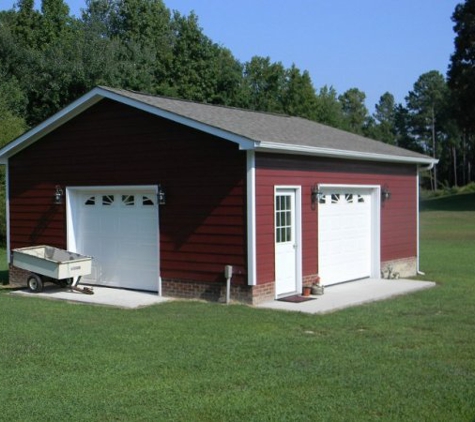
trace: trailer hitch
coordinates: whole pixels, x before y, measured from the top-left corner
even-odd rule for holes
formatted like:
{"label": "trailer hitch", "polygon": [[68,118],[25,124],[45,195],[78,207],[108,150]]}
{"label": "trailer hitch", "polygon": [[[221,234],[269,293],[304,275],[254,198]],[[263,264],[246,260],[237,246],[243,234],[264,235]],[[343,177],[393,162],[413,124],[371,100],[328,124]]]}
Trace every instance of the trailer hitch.
{"label": "trailer hitch", "polygon": [[70,287],[71,290],[79,292],[86,294],[93,295],[94,293],[93,289],[89,287],[79,287],[72,285]]}

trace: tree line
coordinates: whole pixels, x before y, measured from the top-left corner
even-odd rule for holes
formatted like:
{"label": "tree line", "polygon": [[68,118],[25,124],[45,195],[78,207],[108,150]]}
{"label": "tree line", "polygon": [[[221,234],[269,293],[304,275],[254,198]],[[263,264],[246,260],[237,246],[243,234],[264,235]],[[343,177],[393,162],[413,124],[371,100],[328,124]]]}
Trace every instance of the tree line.
{"label": "tree line", "polygon": [[0,144],[4,144],[50,116],[97,85],[103,85],[221,105],[299,116],[439,158],[440,162],[424,182],[427,188],[462,185],[474,180],[475,136],[475,81],[474,68],[475,0],[467,0],[457,6],[452,17],[456,30],[455,47],[446,77],[437,71],[429,71],[420,76],[402,104],[398,104],[390,92],[383,93],[371,115],[365,104],[366,94],[356,87],[339,94],[331,85],[315,88],[308,72],[293,65],[287,68],[280,62],[274,62],[268,57],[255,56],[243,63],[236,59],[230,50],[214,42],[203,32],[196,14],[183,15],[167,8],[163,0],[87,0],[80,17],[71,16],[69,8],[63,0],[42,0],[38,11],[33,0],[18,0],[11,9],[0,13]]}

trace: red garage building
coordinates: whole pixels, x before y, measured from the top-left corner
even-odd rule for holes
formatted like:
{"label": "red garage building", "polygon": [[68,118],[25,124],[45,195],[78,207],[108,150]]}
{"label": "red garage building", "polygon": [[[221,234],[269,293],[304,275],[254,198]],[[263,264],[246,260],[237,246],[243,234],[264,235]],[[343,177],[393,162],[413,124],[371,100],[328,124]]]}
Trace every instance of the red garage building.
{"label": "red garage building", "polygon": [[[0,150],[0,160],[7,168],[7,187],[8,249],[46,244],[93,256],[93,272],[84,282],[106,286],[154,291],[166,296],[216,298],[223,293],[225,265],[233,265],[232,298],[251,303],[294,294],[319,276],[324,286],[369,277],[377,278],[388,267],[402,276],[413,276],[418,268],[418,200],[419,170],[435,165],[436,159],[299,118],[191,102],[102,87],[98,87]],[[17,279],[25,275],[11,268],[10,278]]]}

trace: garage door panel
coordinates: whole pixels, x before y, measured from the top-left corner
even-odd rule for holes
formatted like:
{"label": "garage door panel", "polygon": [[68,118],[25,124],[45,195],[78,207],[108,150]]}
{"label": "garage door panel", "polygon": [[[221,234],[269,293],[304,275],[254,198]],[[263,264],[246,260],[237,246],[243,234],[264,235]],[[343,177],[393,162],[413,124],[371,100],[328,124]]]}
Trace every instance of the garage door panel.
{"label": "garage door panel", "polygon": [[349,188],[328,188],[323,199],[318,203],[319,217],[319,274],[323,284],[328,285],[371,276],[371,190],[367,189],[347,187]]}
{"label": "garage door panel", "polygon": [[153,192],[147,191],[122,191],[116,189],[108,191],[84,193],[78,205],[78,231],[76,235],[78,252],[93,256],[92,274],[83,280],[89,283],[117,287],[157,291],[158,287],[158,206]]}

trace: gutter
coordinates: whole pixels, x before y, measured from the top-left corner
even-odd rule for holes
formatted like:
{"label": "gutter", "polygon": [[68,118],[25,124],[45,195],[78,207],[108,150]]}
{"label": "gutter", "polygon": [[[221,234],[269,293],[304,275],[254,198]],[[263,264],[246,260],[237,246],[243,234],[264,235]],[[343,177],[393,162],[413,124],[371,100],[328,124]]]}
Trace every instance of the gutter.
{"label": "gutter", "polygon": [[425,170],[429,171],[433,169],[436,163],[437,165],[439,161],[438,159],[433,159],[433,160],[429,165],[425,166],[419,166],[419,171],[425,171]]}
{"label": "gutter", "polygon": [[[255,149],[256,151],[293,154],[306,155],[311,155],[331,158],[350,159],[369,161],[377,161],[397,163],[424,165],[427,166],[427,170],[432,169],[435,164],[439,161],[432,158],[422,156],[420,157],[409,157],[394,155],[365,152],[351,151],[328,148],[306,146],[285,144],[265,142],[261,142]],[[426,167],[421,168],[426,170]]]}

